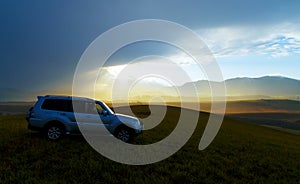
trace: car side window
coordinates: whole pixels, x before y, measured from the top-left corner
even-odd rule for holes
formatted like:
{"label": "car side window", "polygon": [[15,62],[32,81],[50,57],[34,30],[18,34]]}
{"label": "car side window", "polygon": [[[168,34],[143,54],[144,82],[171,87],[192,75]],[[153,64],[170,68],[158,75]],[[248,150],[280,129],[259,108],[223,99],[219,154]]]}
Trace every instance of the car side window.
{"label": "car side window", "polygon": [[42,109],[49,110],[61,111],[68,112],[73,112],[72,104],[71,100],[54,99],[45,99],[41,107]]}
{"label": "car side window", "polygon": [[69,112],[73,112],[73,109],[72,100],[64,100],[63,107],[62,107],[64,111]]}
{"label": "car side window", "polygon": [[62,105],[61,101],[62,102],[61,100],[49,99],[45,99],[43,105],[42,104],[42,109],[50,110],[54,110],[58,111],[56,110],[60,110],[62,109]]}
{"label": "car side window", "polygon": [[74,100],[72,102],[74,106],[74,111],[78,113],[86,113],[86,105],[84,101]]}
{"label": "car side window", "polygon": [[73,103],[75,108],[74,110],[78,113],[96,114],[98,114],[96,106],[97,105],[93,102],[89,102],[77,100],[74,100]]}
{"label": "car side window", "polygon": [[86,107],[86,113],[91,114],[97,114],[98,113],[96,108],[96,104],[93,102],[87,102],[85,103]]}
{"label": "car side window", "polygon": [[101,106],[100,104],[96,103],[96,107],[98,114],[102,114],[103,110],[104,110]]}
{"label": "car side window", "polygon": [[[45,99],[41,107],[42,109],[49,110],[61,111],[68,112],[74,112],[75,109],[75,111],[79,113],[96,114],[101,114],[104,109],[100,104],[93,102],[89,102],[78,100],[74,100],[56,99]],[[74,105],[74,111],[73,109],[73,104]]]}
{"label": "car side window", "polygon": [[51,110],[56,110],[56,104],[55,106],[56,102],[54,101],[55,100],[45,99],[41,107],[42,109]]}

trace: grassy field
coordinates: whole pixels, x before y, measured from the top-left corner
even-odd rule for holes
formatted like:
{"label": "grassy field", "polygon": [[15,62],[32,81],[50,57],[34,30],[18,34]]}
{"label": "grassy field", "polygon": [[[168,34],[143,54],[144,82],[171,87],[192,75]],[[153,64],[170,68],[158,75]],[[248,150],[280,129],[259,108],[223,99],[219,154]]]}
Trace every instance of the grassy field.
{"label": "grassy field", "polygon": [[[300,136],[261,126],[245,123],[228,118],[224,120],[221,129],[212,144],[203,151],[198,151],[198,145],[208,117],[208,113],[201,113],[197,128],[188,143],[179,151],[164,161],[144,166],[132,166],[116,163],[102,156],[92,149],[81,136],[70,136],[58,142],[47,141],[41,134],[27,130],[27,123],[23,115],[0,116],[0,158],[1,162],[0,169],[0,183],[120,183],[300,183]],[[165,118],[162,123],[153,129],[145,132],[134,140],[134,144],[145,144],[157,141],[168,135],[176,125],[179,114],[179,108],[169,107]],[[148,116],[147,108],[143,106],[136,106],[132,108],[139,117]]]}
{"label": "grassy field", "polygon": [[296,130],[283,128],[275,126],[265,125],[261,125],[269,128],[271,128],[282,131],[287,132],[293,134],[300,135],[300,130]]}
{"label": "grassy field", "polygon": [[0,102],[0,115],[4,115],[19,114],[25,113],[28,109],[34,105],[34,102]]}

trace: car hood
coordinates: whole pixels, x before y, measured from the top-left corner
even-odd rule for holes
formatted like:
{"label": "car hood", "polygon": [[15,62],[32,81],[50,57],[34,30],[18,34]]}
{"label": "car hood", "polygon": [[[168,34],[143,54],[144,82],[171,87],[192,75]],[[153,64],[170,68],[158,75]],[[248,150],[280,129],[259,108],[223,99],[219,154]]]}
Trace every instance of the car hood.
{"label": "car hood", "polygon": [[130,116],[122,114],[115,114],[118,119],[123,123],[133,128],[135,128],[138,124],[139,126],[139,120],[137,118]]}

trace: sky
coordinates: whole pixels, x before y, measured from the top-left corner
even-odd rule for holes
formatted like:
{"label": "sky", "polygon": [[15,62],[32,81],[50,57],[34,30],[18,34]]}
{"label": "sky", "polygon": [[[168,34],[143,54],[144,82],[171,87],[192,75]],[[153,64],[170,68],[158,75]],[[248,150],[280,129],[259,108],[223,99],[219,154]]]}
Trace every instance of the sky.
{"label": "sky", "polygon": [[[263,1],[256,0],[248,1],[233,0],[225,1],[210,0],[204,1],[151,1],[147,0],[119,1],[114,0],[104,1],[55,0],[49,1],[27,0],[28,1],[2,0],[0,4],[0,70],[1,76],[0,81],[1,89],[8,88],[31,91],[44,91],[55,90],[68,91],[71,87],[75,70],[81,56],[89,45],[101,34],[114,27],[129,21],[145,19],[161,19],[176,22],[194,31],[206,44],[214,56],[223,74],[224,79],[239,77],[258,77],[268,75],[275,75],[284,76],[300,80],[300,1],[295,0],[279,1],[281,0]],[[103,77],[108,76],[110,82],[128,63],[137,58],[149,55],[158,55],[175,59],[182,68],[191,74],[193,80],[201,80],[204,76],[194,69],[193,65],[188,65],[190,58],[166,44],[150,42],[132,44],[123,48],[112,56],[104,69]],[[160,62],[158,58],[150,60],[137,60],[140,67],[146,66],[150,63]]]}

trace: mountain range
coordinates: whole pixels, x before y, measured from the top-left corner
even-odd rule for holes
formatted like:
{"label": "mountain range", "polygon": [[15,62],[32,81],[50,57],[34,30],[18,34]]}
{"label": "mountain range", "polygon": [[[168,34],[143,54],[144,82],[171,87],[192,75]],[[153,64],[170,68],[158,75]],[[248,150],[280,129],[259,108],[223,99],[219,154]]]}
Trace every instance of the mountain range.
{"label": "mountain range", "polygon": [[[245,98],[250,99],[260,99],[275,98],[294,99],[298,99],[300,95],[300,80],[293,79],[284,77],[274,76],[265,76],[258,78],[236,78],[225,80],[226,90],[226,94],[227,98],[232,99],[236,99],[240,98],[245,99]],[[186,89],[191,89],[195,85],[198,91],[199,97],[204,96],[211,93],[210,92],[209,84],[207,80],[199,80],[201,81],[187,83],[180,87]],[[219,82],[211,82],[217,84],[221,82]]]}
{"label": "mountain range", "polygon": [[[253,78],[237,78],[229,79],[224,81],[226,86],[226,94],[227,100],[238,100],[261,99],[288,99],[299,100],[300,96],[300,80],[285,77],[277,76],[263,76],[265,77]],[[35,101],[37,95],[54,94],[66,94],[65,92],[52,90],[47,90],[35,92],[18,89],[6,88],[0,88],[0,101],[4,102],[15,101]],[[181,86],[177,86],[178,89],[185,92],[186,97],[189,97],[189,94],[193,94],[192,89],[194,92],[196,86],[198,96],[205,98],[210,97],[211,91],[210,92],[209,82],[206,80],[200,80],[198,81],[185,83],[185,84]],[[174,87],[151,86],[152,89],[146,91],[153,91],[153,93],[139,95],[139,98],[150,96],[155,93],[159,93],[163,96],[170,98],[168,99],[176,98]],[[217,85],[222,82],[210,82]]]}

